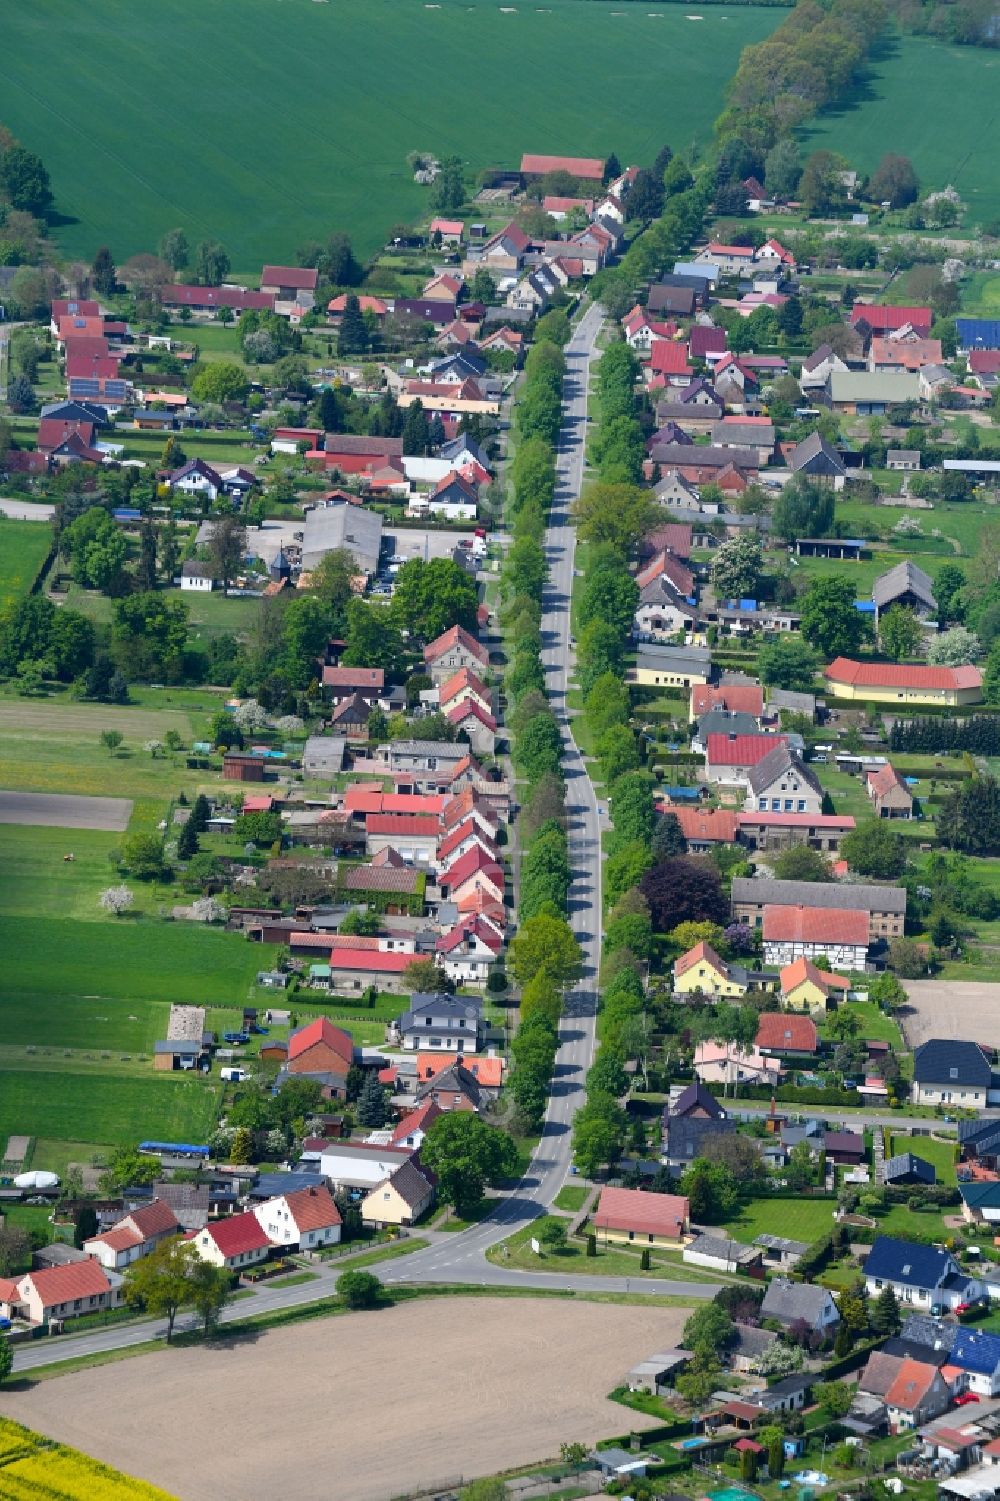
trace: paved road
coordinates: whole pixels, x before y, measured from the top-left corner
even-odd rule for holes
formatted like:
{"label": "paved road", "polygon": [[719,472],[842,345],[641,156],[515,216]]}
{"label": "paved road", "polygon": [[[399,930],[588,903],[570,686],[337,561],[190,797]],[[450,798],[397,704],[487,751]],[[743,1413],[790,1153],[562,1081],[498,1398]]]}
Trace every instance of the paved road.
{"label": "paved road", "polygon": [[[474,1285],[577,1290],[583,1292],[637,1292],[705,1300],[714,1294],[717,1285],[660,1279],[611,1277],[507,1270],[486,1260],[485,1251],[545,1211],[563,1185],[571,1168],[571,1119],[584,1100],[584,1077],[594,1053],[601,924],[601,856],[599,816],[594,790],[572,736],[566,706],[575,531],[569,523],[569,506],[581,488],[584,465],[586,405],[590,363],[603,314],[592,306],[584,316],[566,350],[567,372],[564,387],[564,419],[557,458],[557,486],[545,543],[551,577],[543,605],[543,658],[549,695],[563,734],[572,889],[571,923],[584,951],[584,976],[568,998],[561,1026],[554,1081],[540,1142],[524,1179],[484,1222],[467,1231],[433,1236],[429,1247],[372,1269],[388,1285],[446,1282]],[[71,1357],[139,1344],[165,1333],[161,1321],[147,1321],[140,1325],[65,1336],[17,1348],[14,1370],[25,1371]],[[224,1322],[279,1308],[304,1305],[330,1295],[341,1268],[336,1262],[324,1267],[316,1281],[289,1288],[264,1289],[224,1311]]]}
{"label": "paved road", "polygon": [[0,795],[0,824],[12,824],[122,832],[127,829],[133,805],[130,799],[77,795],[50,794],[1,790]]}
{"label": "paved road", "polygon": [[55,514],[55,505],[26,501],[20,499],[0,497],[0,514],[10,519],[51,521]]}

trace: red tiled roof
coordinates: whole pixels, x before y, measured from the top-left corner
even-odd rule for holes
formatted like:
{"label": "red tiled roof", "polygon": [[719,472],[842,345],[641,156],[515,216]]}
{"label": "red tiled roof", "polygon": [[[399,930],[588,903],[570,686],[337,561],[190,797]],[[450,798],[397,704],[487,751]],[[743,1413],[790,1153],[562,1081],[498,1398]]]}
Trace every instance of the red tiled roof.
{"label": "red tiled roof", "polygon": [[841,976],[818,969],[816,965],[804,957],[799,957],[790,964],[783,967],[780,973],[780,986],[782,994],[786,995],[804,982],[811,981],[826,993],[835,990],[849,990],[850,981]]}
{"label": "red tiled roof", "polygon": [[93,1245],[102,1245],[116,1253],[125,1251],[142,1244],[145,1237],[129,1226],[121,1225],[93,1237],[89,1237],[83,1244],[85,1249]]}
{"label": "red tiled roof", "polygon": [[710,353],[725,353],[728,347],[726,329],[696,324],[691,327],[689,338],[689,351],[692,358],[703,358]]}
{"label": "red tiled roof", "polygon": [[934,1365],[906,1357],[903,1362],[894,1380],[885,1395],[886,1406],[905,1411],[911,1411],[916,1408],[930,1390],[938,1370]]}
{"label": "red tiled roof", "polygon": [[783,735],[767,734],[754,735],[750,734],[731,736],[720,732],[708,735],[706,764],[717,766],[754,766],[778,747],[787,746],[787,737]]}
{"label": "red tiled roof", "polygon": [[499,1057],[421,1052],[417,1056],[417,1078],[420,1083],[426,1082],[452,1066],[461,1058],[464,1069],[473,1075],[479,1084],[486,1088],[500,1088],[503,1076],[503,1060]]}
{"label": "red tiled roof", "polygon": [[387,814],[368,814],[366,821],[366,829],[368,834],[408,837],[427,837],[436,838],[439,832],[439,822],[437,817],[430,816]]}
{"label": "red tiled roof", "polygon": [[444,683],[439,690],[439,700],[442,705],[446,704],[466,689],[471,689],[488,704],[490,700],[489,691],[481,679],[468,668],[463,667]]}
{"label": "red tiled roof", "polygon": [[39,423],[36,445],[39,451],[47,451],[59,447],[71,433],[77,433],[88,446],[92,443],[94,434],[94,423],[87,421],[75,422],[54,418],[42,418]]}
{"label": "red tiled roof", "polygon": [[629,1189],[606,1187],[602,1190],[597,1212],[593,1222],[596,1228],[632,1230],[638,1233],[661,1235],[679,1240],[689,1219],[689,1206],[687,1198],[677,1195],[647,1192]]}
{"label": "red tiled roof", "polygon": [[777,1012],[766,1012],[761,1014],[755,1041],[757,1049],[779,1052],[786,1051],[815,1053],[817,1049],[817,1030],[814,1022],[807,1016],[799,1014],[785,1014]]}
{"label": "red tiled roof", "polygon": [[119,376],[119,363],[117,359],[110,357],[75,356],[71,351],[66,358],[66,376],[68,380],[82,379],[89,380],[113,380]]}
{"label": "red tiled roof", "polygon": [[768,905],[763,910],[763,936],[765,941],[817,943],[842,943],[867,946],[869,939],[869,913],[854,909],[832,910],[826,909]]}
{"label": "red tiled roof", "polygon": [[483,664],[484,668],[489,666],[488,653],[481,643],[460,625],[455,625],[438,637],[424,648],[424,656],[425,662],[431,663],[447,651],[460,644]]}
{"label": "red tiled roof", "polygon": [[357,667],[323,666],[323,686],[340,687],[351,689],[381,689],[384,685],[384,670],[380,668]]}
{"label": "red tiled roof", "polygon": [[262,269],[260,281],[262,287],[269,286],[302,290],[315,291],[320,275],[315,268],[266,265]]}
{"label": "red tiled roof", "polygon": [[332,969],[354,970],[371,973],[402,974],[415,957],[413,953],[400,952],[360,950],[350,947],[334,946],[331,950],[329,962]]}
{"label": "red tiled roof", "polygon": [[300,1233],[341,1224],[342,1218],[326,1185],[294,1191],[284,1196],[291,1215]]}
{"label": "red tiled roof", "polygon": [[879,796],[883,796],[897,788],[912,796],[904,778],[889,762],[883,766],[867,772],[867,780],[869,792]]}
{"label": "red tiled roof", "polygon": [[164,1200],[155,1199],[150,1203],[132,1212],[127,1216],[146,1239],[173,1233],[178,1233],[181,1227],[172,1209]]}
{"label": "red tiled roof", "polygon": [[94,1260],[87,1260],[27,1273],[19,1282],[30,1281],[44,1308],[110,1292],[111,1284],[103,1268]]}
{"label": "red tiled roof", "polygon": [[497,722],[494,716],[482,708],[474,698],[467,698],[451,705],[445,712],[446,716],[450,722],[457,725],[471,715],[492,732],[496,730]]}
{"label": "red tiled roof", "polygon": [[691,842],[708,841],[722,843],[735,843],[737,825],[737,813],[723,809],[701,810],[696,808],[667,806],[660,804],[660,812],[670,812],[677,820],[685,839]]}
{"label": "red tiled roof", "polygon": [[728,967],[711,945],[702,940],[674,962],[674,974],[678,979],[697,964],[707,963],[721,975],[727,975]]}
{"label": "red tiled roof", "polygon": [[247,1211],[240,1214],[210,1222],[203,1232],[211,1238],[222,1255],[228,1258],[267,1248],[272,1244],[253,1212]]}
{"label": "red tiled roof", "polygon": [[776,812],[741,812],[736,815],[738,827],[761,825],[779,827],[814,827],[820,829],[840,830],[844,832],[852,830],[856,825],[855,817],[848,815],[816,815],[804,813]]}
{"label": "red tiled roof", "polygon": [[850,322],[852,326],[863,320],[873,331],[896,330],[910,323],[916,331],[922,327],[929,329],[932,322],[932,310],[925,306],[898,306],[878,305],[861,302],[855,302],[851,311]]}
{"label": "red tiled roof", "polygon": [[719,685],[696,685],[691,688],[691,716],[699,718],[714,707],[721,707],[730,711],[746,713],[758,718],[763,714],[763,689],[757,684],[723,684]]}
{"label": "red tiled roof", "polygon": [[[371,312],[377,316],[385,316],[388,310],[387,304],[379,298],[367,295],[358,295],[359,310],[363,313]],[[343,313],[346,307],[347,299],[350,294],[344,293],[330,300],[327,306],[328,313],[333,314]]]}
{"label": "red tiled roof", "polygon": [[666,340],[657,340],[652,344],[649,359],[649,368],[658,374],[670,374],[687,375],[692,373],[688,360],[687,349],[683,343],[677,343]]}
{"label": "red tiled roof", "polygon": [[824,676],[831,681],[856,686],[873,686],[919,690],[953,690],[982,687],[982,674],[980,668],[970,665],[955,668],[884,663],[858,662],[838,656],[824,671]]}
{"label": "red tiled roof", "polygon": [[502,891],[504,884],[504,873],[502,867],[485,851],[477,845],[471,849],[446,873],[440,876],[438,885],[451,888],[462,884],[473,876],[480,873],[487,877],[493,885]]}
{"label": "red tiled roof", "polygon": [[439,843],[437,853],[439,861],[444,861],[467,838],[472,837],[481,841],[484,848],[493,855],[494,859],[498,858],[498,847],[470,816],[462,823],[451,829]]}
{"label": "red tiled roof", "polygon": [[68,316],[93,317],[100,317],[100,305],[97,300],[87,299],[58,299],[53,299],[51,306],[52,316],[58,328],[61,319]]}
{"label": "red tiled roof", "polygon": [[426,1132],[428,1127],[442,1112],[440,1107],[433,1099],[428,1099],[414,1110],[401,1118],[393,1132],[390,1142],[391,1145],[401,1145],[405,1143],[405,1138],[419,1131]]}
{"label": "red tiled roof", "polygon": [[326,1044],[348,1061],[353,1058],[353,1041],[348,1033],[335,1025],[325,1016],[321,1016],[308,1023],[290,1035],[288,1042],[290,1062],[300,1056],[310,1048],[321,1042]]}
{"label": "red tiled roof", "polygon": [[564,171],[575,177],[600,182],[604,175],[604,161],[600,159],[579,158],[566,156],[524,153],[521,160],[520,168],[521,174],[542,175],[556,171]]}
{"label": "red tiled roof", "polygon": [[666,523],[647,535],[644,542],[645,556],[665,549],[682,559],[688,559],[691,554],[693,530],[691,524],[677,523]]}

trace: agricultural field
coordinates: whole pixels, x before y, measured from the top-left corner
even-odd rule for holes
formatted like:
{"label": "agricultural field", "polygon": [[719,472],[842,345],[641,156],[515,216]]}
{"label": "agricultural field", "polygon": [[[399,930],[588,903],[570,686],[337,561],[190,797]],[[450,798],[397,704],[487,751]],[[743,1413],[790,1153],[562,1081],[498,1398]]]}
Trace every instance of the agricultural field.
{"label": "agricultural field", "polygon": [[999,60],[991,52],[971,47],[957,47],[910,35],[894,38],[873,61],[868,76],[843,106],[812,125],[805,134],[805,149],[830,149],[845,156],[853,168],[872,172],[885,152],[898,152],[909,156],[924,186],[931,189],[953,184],[969,206],[970,221],[983,223],[1000,215],[1000,183],[997,179],[991,143],[995,138]]}
{"label": "agricultural field", "polygon": [[11,1421],[0,1419],[0,1464],[3,1494],[7,1501],[102,1501],[172,1501],[166,1492],[145,1482],[125,1475],[73,1449],[62,1446]]}
{"label": "agricultural field", "polygon": [[[154,247],[164,231],[181,225],[192,242],[218,238],[228,247],[235,273],[257,275],[263,262],[290,259],[298,245],[336,229],[350,232],[356,249],[367,255],[383,243],[392,224],[422,217],[428,210],[427,190],[414,183],[406,158],[413,151],[463,155],[471,174],[489,165],[515,165],[526,150],[651,160],[665,140],[679,149],[707,139],[743,47],[771,33],[783,17],[780,10],[742,6],[710,9],[695,23],[680,6],[614,8],[553,0],[544,8],[450,3],[435,7],[380,0],[377,9],[295,0],[230,0],[208,7],[184,0],[137,8],[123,0],[102,0],[84,9],[68,0],[41,0],[8,16],[1,72],[5,121],[49,166],[60,222],[57,233],[64,254],[92,259],[96,246],[109,244],[117,260]],[[434,79],[466,77],[472,64],[474,109],[457,113],[431,108]],[[37,59],[44,54],[63,83],[56,102],[38,88]],[[615,105],[610,113],[594,109],[594,86]],[[640,55],[648,87],[636,87],[635,56]],[[377,56],[379,88],[371,89],[371,61]],[[294,88],[287,67],[274,64],[294,58]]]}
{"label": "agricultural field", "polygon": [[[204,1141],[212,1131],[218,1112],[220,1086],[198,1077],[154,1074],[150,1064],[147,1078],[63,1072],[52,1070],[3,1071],[0,1087],[0,1137],[15,1133],[86,1144],[83,1150],[89,1155],[97,1144],[108,1146],[132,1144],[145,1137],[179,1141]],[[49,1166],[36,1146],[32,1164],[37,1167]]]}
{"label": "agricultural field", "polygon": [[29,592],[50,550],[52,539],[52,529],[48,524],[0,518],[0,610],[14,600],[20,598]]}

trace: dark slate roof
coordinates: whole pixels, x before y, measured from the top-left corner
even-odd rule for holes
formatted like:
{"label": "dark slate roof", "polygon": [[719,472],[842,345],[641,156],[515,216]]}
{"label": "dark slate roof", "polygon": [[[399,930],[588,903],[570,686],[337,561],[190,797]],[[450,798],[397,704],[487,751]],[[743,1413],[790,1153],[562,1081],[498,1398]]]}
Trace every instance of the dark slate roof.
{"label": "dark slate roof", "polygon": [[935,1247],[898,1240],[887,1236],[878,1236],[864,1264],[865,1277],[930,1291],[938,1287],[955,1268],[954,1259],[949,1252]]}
{"label": "dark slate roof", "polygon": [[266,1200],[300,1190],[325,1186],[326,1180],[321,1173],[304,1171],[262,1173],[254,1186],[250,1191],[250,1197],[256,1200]]}
{"label": "dark slate roof", "polygon": [[989,1089],[992,1071],[981,1047],[973,1042],[954,1039],[932,1038],[917,1048],[914,1053],[914,1080],[919,1083],[955,1083]]}
{"label": "dark slate roof", "polygon": [[692,1161],[703,1154],[706,1140],[736,1131],[736,1122],[727,1118],[720,1119],[686,1116],[680,1117],[665,1115],[665,1123],[667,1135],[666,1148],[669,1158],[681,1161]]}
{"label": "dark slate roof", "polygon": [[960,1329],[955,1323],[918,1314],[910,1314],[903,1324],[901,1331],[901,1339],[905,1341],[949,1354]]}
{"label": "dark slate roof", "polygon": [[889,1183],[904,1178],[932,1185],[936,1183],[936,1170],[931,1163],[911,1152],[905,1152],[895,1155],[886,1161],[884,1167],[884,1179]]}
{"label": "dark slate roof", "polygon": [[814,432],[797,444],[789,456],[788,466],[794,473],[810,466],[814,472],[839,476],[846,476],[846,468],[835,449],[818,432]]}
{"label": "dark slate roof", "polygon": [[937,609],[932,580],[925,572],[907,559],[891,568],[876,578],[872,590],[873,601],[882,610],[894,600],[908,593],[913,595],[931,609]]}
{"label": "dark slate roof", "polygon": [[993,1145],[995,1141],[1000,1141],[1000,1119],[961,1119],[958,1123],[958,1137],[960,1144],[983,1150],[986,1144]]}
{"label": "dark slate roof", "polygon": [[796,753],[786,745],[779,745],[749,770],[748,779],[750,790],[756,796],[765,789],[771,786],[779,777],[793,772],[803,780],[815,794],[821,797],[823,790],[815,775]]}
{"label": "dark slate roof", "polygon": [[704,1109],[715,1119],[725,1118],[725,1110],[703,1084],[697,1081],[685,1088],[677,1098],[670,1111],[671,1117],[675,1119],[686,1114],[696,1108]]}
{"label": "dark slate roof", "polygon": [[881,1354],[906,1359],[911,1359],[939,1367],[947,1363],[949,1359],[949,1350],[943,1346],[937,1349],[916,1339],[910,1339],[902,1337],[897,1337],[886,1340],[881,1349]]}

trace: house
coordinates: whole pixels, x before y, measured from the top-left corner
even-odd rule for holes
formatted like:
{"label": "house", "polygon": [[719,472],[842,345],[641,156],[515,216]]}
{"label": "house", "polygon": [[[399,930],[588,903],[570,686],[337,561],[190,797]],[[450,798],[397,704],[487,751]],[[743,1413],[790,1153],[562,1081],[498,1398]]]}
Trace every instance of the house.
{"label": "house", "polygon": [[726,1118],[726,1112],[713,1095],[698,1080],[683,1089],[670,1108],[672,1119],[701,1119],[718,1121]]}
{"label": "house", "polygon": [[801,956],[782,968],[780,976],[780,987],[782,1002],[787,1009],[793,1011],[826,1012],[832,998],[835,1002],[845,998],[850,983],[846,978],[819,969],[808,959]]}
{"label": "house", "polygon": [[384,672],[383,668],[357,667],[347,667],[324,665],[322,672],[322,687],[329,691],[331,700],[335,705],[357,693],[371,702],[377,701],[384,693]]}
{"label": "house", "polygon": [[[736,1131],[736,1122],[723,1114],[717,1117],[705,1117],[697,1115],[677,1115],[667,1106],[661,1115],[661,1163],[681,1171],[690,1165],[695,1159],[706,1155],[706,1147],[721,1136],[730,1135]],[[703,1089],[699,1081],[695,1087]]]}
{"label": "house", "polygon": [[[775,1414],[785,1414],[799,1411],[805,1406],[810,1388],[815,1378],[806,1373],[783,1378],[764,1388],[753,1397],[753,1402],[766,1413]],[[786,1458],[788,1455],[787,1443],[796,1441],[785,1439]]]}
{"label": "house", "polygon": [[17,1317],[37,1326],[49,1325],[119,1306],[121,1280],[113,1271],[110,1275],[95,1259],[88,1258],[29,1272],[19,1277],[0,1280],[0,1316],[9,1319]]}
{"label": "house", "polygon": [[742,713],[759,720],[763,713],[763,690],[759,684],[751,682],[728,682],[724,681],[717,685],[700,684],[690,687],[689,717],[692,721],[699,720],[716,708],[732,713]]}
{"label": "house", "polygon": [[937,615],[938,607],[933,591],[933,583],[929,576],[913,563],[907,560],[896,565],[878,577],[873,585],[872,598],[875,608],[877,622],[881,614],[895,604],[912,610],[922,619],[934,619]]}
{"label": "house", "polygon": [[736,1321],[735,1326],[735,1339],[727,1349],[727,1361],[732,1370],[738,1374],[759,1374],[761,1360],[780,1336],[776,1331],[762,1329]]}
{"label": "house", "polygon": [[83,1242],[83,1250],[107,1270],[122,1271],[133,1262],[151,1253],[162,1239],[181,1233],[181,1226],[170,1207],[158,1198],[150,1204],[136,1209],[117,1222],[108,1230]]}
{"label": "house", "polygon": [[813,815],[805,813],[783,812],[742,811],[736,815],[738,841],[750,848],[777,852],[799,844],[805,844],[822,852],[837,853],[841,839],[855,828],[855,821],[852,815]]}
{"label": "house", "polygon": [[915,1428],[946,1411],[951,1404],[952,1392],[938,1368],[934,1365],[904,1357],[899,1370],[884,1396],[891,1433],[897,1433]]}
{"label": "house", "polygon": [[624,1379],[629,1391],[643,1391],[658,1395],[670,1390],[674,1379],[691,1360],[693,1352],[676,1347],[669,1350],[654,1353],[631,1368]]}
{"label": "house", "polygon": [[980,1302],[986,1295],[986,1286],[980,1279],[965,1272],[951,1253],[942,1248],[898,1240],[881,1234],[876,1239],[864,1264],[864,1276],[869,1296],[876,1296],[887,1286],[891,1285],[900,1303],[935,1313],[954,1310],[959,1304]]}
{"label": "house", "polygon": [[443,1113],[438,1105],[431,1099],[425,1101],[400,1119],[392,1133],[390,1145],[409,1148],[417,1152],[423,1144],[430,1126],[437,1117]]}
{"label": "house", "polygon": [[697,1078],[703,1082],[726,1085],[743,1083],[777,1085],[783,1070],[779,1063],[755,1050],[745,1048],[736,1043],[719,1043],[709,1040],[698,1044],[693,1055],[693,1070]]}
{"label": "house", "polygon": [[968,353],[981,350],[1000,350],[1000,319],[976,319],[958,317],[956,321],[956,330],[958,337],[958,349],[960,353]]}
{"label": "house", "polygon": [[854,329],[861,325],[872,334],[888,334],[911,330],[916,336],[924,338],[929,335],[933,317],[931,308],[926,306],[902,305],[898,306],[878,305],[859,301],[854,303],[850,316],[850,324]]}
{"label": "house", "polygon": [[528,179],[545,176],[550,173],[561,172],[578,179],[590,182],[603,183],[605,164],[603,159],[580,158],[567,156],[526,153],[522,155],[519,171],[523,179]]}
{"label": "house", "polygon": [[766,963],[786,966],[799,957],[811,959],[826,958],[831,965],[852,970],[864,970],[867,958],[869,923],[868,914],[860,910],[825,910],[819,907],[785,906],[767,906],[764,910],[762,928],[764,958]]}
{"label": "house", "polygon": [[390,951],[380,948],[376,949],[360,948],[355,941],[342,943],[334,942],[329,951],[327,980],[331,989],[338,993],[359,994],[374,984],[380,991],[403,994],[407,991],[406,970],[414,957],[411,952]]}
{"label": "house", "polygon": [[194,560],[189,560],[182,563],[180,575],[180,587],[183,592],[200,592],[204,593],[213,592],[215,580],[213,566],[209,563],[205,563]]}
{"label": "house", "polygon": [[812,1332],[825,1336],[833,1331],[839,1323],[840,1316],[829,1289],[806,1283],[794,1283],[785,1277],[777,1276],[769,1283],[760,1311],[762,1320],[773,1319],[788,1329],[805,1323]]}
{"label": "house", "polygon": [[464,918],[437,941],[436,950],[438,959],[448,977],[457,985],[485,985],[502,948],[502,932],[498,932],[484,917],[473,915]]}
{"label": "house", "polygon": [[920,375],[907,371],[884,373],[865,371],[833,371],[828,378],[823,400],[831,409],[844,415],[865,416],[884,416],[894,407],[917,403],[920,398]]}
{"label": "house", "polygon": [[306,512],[302,540],[302,568],[306,573],[315,568],[331,550],[345,550],[351,553],[361,573],[370,575],[376,572],[382,548],[382,517],[378,512],[345,502],[336,502],[328,505],[317,506]]}
{"label": "house", "polygon": [[810,1248],[808,1243],[766,1233],[756,1236],[753,1245],[760,1247],[763,1252],[765,1267],[790,1270],[794,1268]]}
{"label": "house", "polygon": [[367,1192],[361,1202],[362,1222],[377,1229],[395,1226],[409,1226],[417,1223],[432,1206],[435,1199],[435,1182],[429,1170],[421,1168],[416,1159],[410,1159],[395,1167],[391,1173]]}
{"label": "house", "polygon": [[1000,1225],[1000,1181],[984,1181],[960,1182],[958,1186],[961,1195],[963,1216],[969,1223],[995,1227]]}
{"label": "house", "polygon": [[1000,1179],[1000,1120],[977,1120],[961,1119],[958,1123],[958,1135],[961,1161],[977,1163],[991,1176],[995,1175]]}
{"label": "house", "polygon": [[424,648],[424,661],[426,670],[436,685],[446,682],[463,667],[477,675],[489,670],[489,656],[487,650],[467,631],[460,625],[455,625]]}
{"label": "house", "polygon": [[910,1151],[892,1156],[883,1165],[883,1182],[890,1187],[914,1185],[919,1186],[933,1186],[936,1182],[936,1171],[934,1165]]}
{"label": "house", "polygon": [[731,902],[734,919],[748,922],[752,926],[761,927],[765,908],[770,905],[813,907],[828,910],[864,910],[869,916],[869,940],[903,936],[906,908],[906,888],[890,885],[785,881],[766,878],[734,877],[731,888]]}
{"label": "house", "polygon": [[266,1236],[274,1245],[306,1251],[337,1243],[341,1240],[342,1218],[327,1188],[323,1186],[297,1190],[268,1200],[252,1207],[251,1213],[255,1215]]}
{"label": "house", "polygon": [[211,466],[199,458],[194,458],[183,465],[168,476],[168,482],[172,488],[190,495],[196,495],[209,502],[214,502],[222,490],[222,480],[220,474]]}
{"label": "house", "polygon": [[505,878],[503,868],[487,851],[477,844],[445,870],[439,872],[438,885],[451,901],[458,903],[460,910],[467,910],[464,906],[465,899],[481,893],[492,902],[503,908]]}
{"label": "house", "polygon": [[1000,1395],[1000,1336],[989,1331],[959,1326],[955,1331],[947,1362],[948,1366],[958,1368],[967,1375],[969,1390],[983,1397],[992,1398]]}
{"label": "house", "polygon": [[747,782],[752,769],[776,750],[787,746],[787,741],[782,737],[764,733],[740,734],[733,731],[726,733],[711,733],[707,736],[705,778],[708,782]]}
{"label": "house", "polygon": [[833,371],[847,371],[849,367],[841,357],[835,353],[829,344],[823,343],[802,363],[799,381],[803,393],[813,390],[825,388],[828,378]]}
{"label": "house", "polygon": [[211,1221],[192,1238],[192,1244],[200,1257],[215,1266],[240,1275],[245,1270],[266,1260],[272,1248],[272,1243],[252,1209],[236,1215]]}
{"label": "house", "polygon": [[403,456],[402,438],[340,434],[325,434],[322,445],[325,469],[334,469],[343,475],[362,474],[371,466],[377,467],[394,460],[401,461]]}
{"label": "house", "polygon": [[800,1014],[786,1014],[778,1012],[761,1013],[754,1045],[765,1056],[776,1056],[788,1059],[813,1059],[818,1051],[818,1039],[815,1023],[807,1016]]}
{"label": "house", "polygon": [[459,1055],[455,1060],[418,1086],[416,1098],[422,1104],[432,1101],[443,1114],[454,1111],[465,1112],[478,1112],[495,1098],[494,1092],[486,1093],[480,1085],[475,1073],[465,1066],[463,1057]]}
{"label": "house", "polygon": [[921,455],[920,450],[906,450],[889,448],[886,453],[886,468],[890,471],[908,473],[919,472],[921,464]]}
{"label": "house", "polygon": [[788,467],[794,475],[802,475],[811,480],[831,486],[835,490],[843,490],[847,477],[847,469],[838,453],[819,432],[814,432],[797,444],[788,456]]}
{"label": "house", "polygon": [[823,1149],[828,1159],[840,1165],[857,1166],[865,1161],[865,1146],[863,1136],[851,1131],[825,1131],[823,1138]]}
{"label": "house", "polygon": [[894,371],[898,370],[919,371],[929,365],[941,365],[943,361],[942,345],[939,339],[924,339],[910,335],[904,336],[873,336],[869,349],[868,358],[868,368],[873,371]]}
{"label": "house", "polygon": [[260,283],[261,292],[273,295],[275,299],[275,311],[284,311],[278,307],[279,303],[290,304],[304,312],[313,306],[320,273],[315,268],[266,265],[262,269]]}
{"label": "house", "polygon": [[739,1272],[750,1272],[762,1266],[763,1254],[759,1247],[731,1240],[720,1234],[703,1233],[696,1236],[683,1248],[682,1259],[685,1263],[733,1274]]}
{"label": "house", "polygon": [[711,675],[711,654],[707,648],[686,648],[656,644],[640,644],[635,667],[628,670],[626,680],[642,686],[676,687],[689,688],[696,683],[707,683]]}
{"label": "house", "polygon": [[912,1097],[917,1104],[956,1105],[964,1108],[981,1109],[1000,1100],[1000,1088],[995,1087],[993,1070],[984,1049],[974,1042],[953,1039],[935,1038],[924,1043],[914,1050]]}
{"label": "house", "polygon": [[706,264],[717,266],[721,274],[729,277],[736,276],[754,264],[755,252],[751,245],[728,245],[711,241],[694,256],[695,265]]}
{"label": "house", "polygon": [[829,691],[837,698],[864,703],[871,702],[899,705],[938,705],[952,707],[982,702],[982,671],[973,664],[956,668],[882,663],[863,663],[839,656],[823,671]]}
{"label": "house", "polygon": [[668,814],[676,819],[687,844],[689,854],[707,854],[715,845],[736,843],[737,834],[737,816],[732,810],[691,808],[660,804],[658,810],[664,816]]}
{"label": "house", "polygon": [[404,1050],[439,1049],[462,1054],[477,1052],[483,1036],[482,1004],[478,999],[448,995],[444,993],[426,993],[414,992],[409,1009],[401,1014],[394,1024]]}
{"label": "house", "polygon": [[429,1052],[418,1054],[414,1083],[417,1090],[458,1062],[474,1079],[484,1100],[493,1101],[499,1096],[504,1074],[503,1058],[491,1054],[485,1055],[456,1053],[446,1054]]}
{"label": "house", "polygon": [[611,1187],[604,1187],[592,1222],[595,1230],[603,1233],[604,1242],[615,1241],[676,1248],[683,1245],[690,1232],[689,1201],[683,1196]]}
{"label": "house", "polygon": [[914,800],[905,779],[889,762],[885,765],[866,772],[866,790],[874,805],[878,818],[895,819],[912,819]]}
{"label": "house", "polygon": [[366,818],[366,837],[368,854],[373,856],[386,848],[392,848],[408,863],[429,865],[433,863],[440,834],[440,826],[437,816],[373,814]]}
{"label": "house", "polygon": [[742,976],[745,972],[721,959],[712,947],[706,942],[700,942],[675,961],[673,968],[673,991],[685,995],[695,994],[732,997],[742,997],[746,992],[747,986]]}
{"label": "house", "polygon": [[780,743],[750,768],[746,779],[747,783],[746,810],[780,812],[817,817],[822,813],[824,794],[821,785],[813,772],[786,743]]}
{"label": "house", "polygon": [[445,716],[454,727],[457,735],[463,736],[477,755],[493,755],[496,742],[497,721],[491,712],[482,708],[478,702],[471,698],[463,702],[455,702],[445,710]]}
{"label": "house", "polygon": [[288,1040],[288,1073],[312,1076],[328,1076],[342,1083],[337,1092],[339,1098],[346,1088],[346,1076],[354,1061],[354,1047],[349,1033],[334,1025],[326,1016],[320,1016],[292,1031]]}

